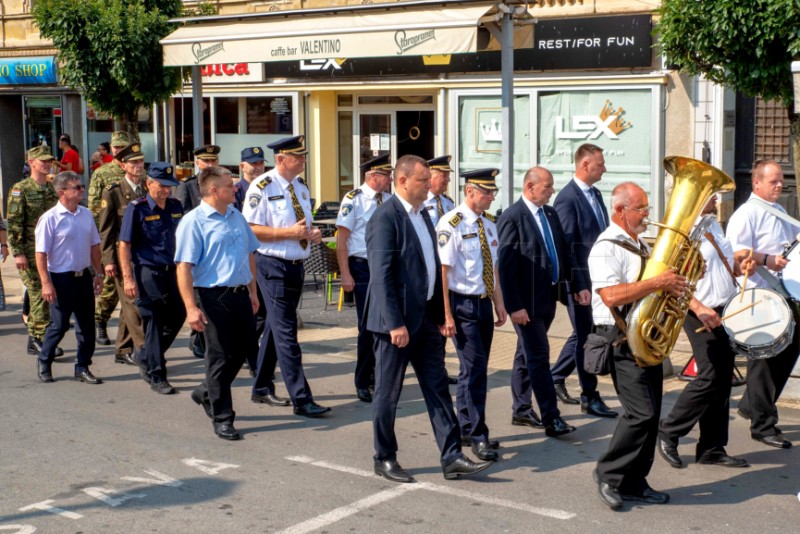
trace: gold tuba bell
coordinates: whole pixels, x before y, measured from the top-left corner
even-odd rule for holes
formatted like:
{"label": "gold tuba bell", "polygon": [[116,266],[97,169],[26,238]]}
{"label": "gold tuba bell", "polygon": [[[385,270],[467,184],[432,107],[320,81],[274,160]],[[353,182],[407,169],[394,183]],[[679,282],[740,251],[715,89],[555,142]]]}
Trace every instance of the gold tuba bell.
{"label": "gold tuba bell", "polygon": [[630,349],[640,367],[659,365],[672,351],[681,329],[697,282],[702,275],[704,260],[700,251],[700,243],[706,225],[695,223],[704,206],[714,193],[729,192],[735,190],[735,184],[727,174],[704,162],[680,156],[671,156],[664,159],[664,169],[674,177],[674,187],[662,223],[647,222],[660,228],[653,249],[642,276],[642,280],[654,277],[669,269],[674,269],[677,273],[686,277],[689,284],[689,291],[682,297],[675,297],[665,291],[658,291],[637,302],[628,315],[627,338]]}

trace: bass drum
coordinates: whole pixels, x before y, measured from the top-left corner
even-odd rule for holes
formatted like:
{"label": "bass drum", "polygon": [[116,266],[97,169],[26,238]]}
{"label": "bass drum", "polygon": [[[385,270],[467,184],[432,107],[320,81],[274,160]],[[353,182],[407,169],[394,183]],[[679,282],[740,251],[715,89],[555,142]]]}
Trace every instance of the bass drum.
{"label": "bass drum", "polygon": [[[745,356],[749,359],[761,359],[774,357],[788,347],[792,340],[795,328],[795,322],[790,307],[782,296],[773,290],[762,288],[744,289],[744,295],[740,302],[740,293],[735,294],[725,306],[723,317],[729,317],[723,320],[723,325],[730,339],[731,345],[734,351]],[[738,313],[736,312],[754,304],[755,305]]]}
{"label": "bass drum", "polygon": [[783,256],[790,262],[778,274],[782,286],[788,295],[794,300],[800,302],[800,241],[795,241]]}

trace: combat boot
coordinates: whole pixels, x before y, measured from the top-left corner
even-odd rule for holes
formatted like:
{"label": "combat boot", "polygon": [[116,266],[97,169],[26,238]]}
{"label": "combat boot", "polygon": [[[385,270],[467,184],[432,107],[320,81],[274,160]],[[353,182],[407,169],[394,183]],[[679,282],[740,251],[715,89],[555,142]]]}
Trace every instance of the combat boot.
{"label": "combat boot", "polygon": [[96,322],[96,344],[107,346],[111,344],[111,341],[107,333],[107,322]]}
{"label": "combat boot", "polygon": [[[42,347],[42,341],[39,339],[29,335],[27,349],[28,354],[37,355],[41,353]],[[59,357],[64,355],[64,351],[60,347],[56,347],[54,351],[54,356]]]}

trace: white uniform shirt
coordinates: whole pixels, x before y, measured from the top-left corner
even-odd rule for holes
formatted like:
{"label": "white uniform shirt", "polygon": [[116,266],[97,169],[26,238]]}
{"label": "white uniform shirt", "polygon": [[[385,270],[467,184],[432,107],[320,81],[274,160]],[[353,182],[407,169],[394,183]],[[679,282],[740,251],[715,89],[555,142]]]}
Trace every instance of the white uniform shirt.
{"label": "white uniform shirt", "polygon": [[[716,250],[709,240],[703,237],[701,243],[700,251],[706,262],[707,268],[705,276],[699,280],[693,296],[704,305],[712,308],[723,306],[737,293],[737,289],[733,282],[732,278]],[[729,266],[733,267],[733,250],[720,225],[715,217],[708,231],[713,237],[728,261]]]}
{"label": "white uniform shirt", "polygon": [[451,291],[467,295],[483,295],[487,290],[483,278],[483,260],[477,220],[481,217],[487,242],[491,253],[493,274],[497,259],[498,242],[496,225],[484,215],[479,216],[463,202],[458,208],[447,213],[442,217],[437,226],[438,251],[441,263],[450,267],[448,275],[448,286]]}
{"label": "white uniform shirt", "polygon": [[[773,255],[778,255],[784,253],[784,246],[793,242],[796,237],[792,226],[764,210],[762,207],[750,202],[746,202],[737,209],[731,217],[727,229],[726,235],[730,242],[734,252],[753,248],[755,252]],[[757,272],[748,277],[748,287],[770,288],[770,286]],[[778,203],[770,204],[781,211],[786,212]],[[759,198],[755,194],[751,194],[750,198]]]}
{"label": "white uniform shirt", "polygon": [[[100,243],[100,237],[91,212],[86,208],[79,205],[75,213],[71,212],[59,201],[55,206],[43,214],[38,221],[35,230],[35,251],[47,254],[48,271],[55,273],[83,270],[91,266],[91,248]],[[29,267],[36,269],[35,265]]]}
{"label": "white uniform shirt", "polygon": [[[416,210],[398,194],[397,198],[406,210],[414,228],[420,243],[423,253],[426,269],[428,291],[426,300],[430,300],[433,296],[435,288],[436,274],[435,253],[436,255],[435,247],[422,214],[423,206]],[[403,251],[407,254],[411,251]]]}
{"label": "white uniform shirt", "polygon": [[[436,227],[439,220],[436,197],[438,197],[429,191],[428,198],[423,204],[423,208],[426,209],[430,217],[432,224]],[[442,206],[445,214],[455,209],[455,205],[451,198],[445,193],[438,196],[441,198]]]}
{"label": "white uniform shirt", "polygon": [[642,258],[638,255],[604,239],[613,239],[627,242],[650,253],[649,247],[644,243],[639,244],[630,237],[622,228],[612,221],[607,229],[600,234],[589,254],[588,262],[593,291],[592,298],[592,312],[595,325],[613,326],[615,323],[610,311],[599,295],[599,290],[616,285],[634,282],[638,280],[642,267]]}
{"label": "white uniform shirt", "polygon": [[[347,242],[348,255],[366,259],[367,255],[365,234],[368,221],[377,208],[377,192],[365,183],[361,187],[346,194],[342,200],[340,209],[337,217],[336,226],[344,227],[350,230],[350,235]],[[385,192],[380,194],[384,203],[391,195]]]}
{"label": "white uniform shirt", "polygon": [[[243,214],[248,223],[276,228],[284,228],[292,226],[298,222],[288,188],[289,182],[278,173],[275,168],[253,180],[248,189],[243,207]],[[266,255],[289,260],[297,260],[309,258],[311,243],[303,250],[298,240],[288,239],[274,242],[261,242],[258,252]],[[296,178],[291,183],[294,187],[294,192],[305,215],[306,225],[310,228],[313,221],[309,191],[305,185]]]}

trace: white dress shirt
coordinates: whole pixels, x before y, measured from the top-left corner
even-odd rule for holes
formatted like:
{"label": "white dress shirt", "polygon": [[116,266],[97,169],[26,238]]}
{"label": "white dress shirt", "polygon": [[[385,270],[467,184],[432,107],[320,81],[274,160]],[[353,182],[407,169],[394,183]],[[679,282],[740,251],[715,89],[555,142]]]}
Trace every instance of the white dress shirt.
{"label": "white dress shirt", "polygon": [[[436,200],[437,196],[429,191],[427,200],[423,203],[423,208],[426,209],[430,217],[432,224],[436,227],[438,223],[439,219]],[[454,202],[444,193],[438,196],[441,200],[444,214],[456,208]]]}
{"label": "white dress shirt", "polygon": [[380,194],[383,203],[392,196],[387,193],[378,193],[365,183],[359,188],[345,195],[342,200],[335,226],[346,227],[350,232],[347,242],[348,255],[367,259],[366,234],[367,224],[378,206],[377,199]]}
{"label": "white dress shirt", "polygon": [[81,271],[91,266],[91,247],[100,243],[100,237],[91,212],[86,208],[79,205],[74,213],[70,211],[59,201],[56,205],[41,216],[35,228],[35,251],[47,254],[48,272],[61,273],[73,271]]}
{"label": "white dress shirt", "polygon": [[[707,269],[705,275],[698,282],[693,296],[704,305],[713,308],[723,306],[738,292],[731,276],[715,248],[707,238],[703,237],[700,249],[702,255],[706,262]],[[713,236],[726,258],[729,266],[733,269],[733,250],[730,242],[726,237],[718,221],[714,218],[708,231]]]}
{"label": "white dress shirt", "polygon": [[[406,201],[401,196],[397,195],[398,200],[400,201],[406,210],[415,230],[421,246],[426,266],[428,291],[427,296],[427,301],[433,297],[436,279],[435,272],[436,265],[434,245],[422,214],[423,207],[415,209]],[[407,254],[411,251],[402,251]]]}

